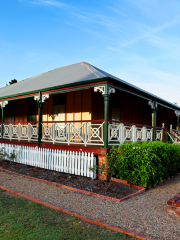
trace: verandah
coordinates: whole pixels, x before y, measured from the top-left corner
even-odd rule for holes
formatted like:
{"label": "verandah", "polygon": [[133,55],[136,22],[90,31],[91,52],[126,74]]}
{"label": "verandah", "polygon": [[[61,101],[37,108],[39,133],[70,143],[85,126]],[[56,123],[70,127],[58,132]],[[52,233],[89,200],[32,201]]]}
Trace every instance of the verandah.
{"label": "verandah", "polygon": [[[101,91],[104,101],[104,119],[80,121],[42,121],[43,105],[45,101],[49,98],[49,94],[42,94],[40,91],[39,95],[35,95],[34,98],[38,103],[38,122],[15,122],[7,123],[2,120],[4,120],[3,109],[8,103],[8,101],[2,101],[1,103],[2,114],[1,135],[1,139],[5,139],[23,141],[38,142],[38,147],[41,142],[50,142],[54,144],[65,144],[70,145],[79,144],[85,146],[92,145],[103,146],[106,148],[111,145],[117,145],[130,140],[134,142],[139,141],[147,140],[151,141],[156,139],[160,141],[164,140],[162,128],[157,128],[157,114],[158,104],[156,100],[153,101],[134,93],[123,90],[128,93],[139,97],[147,101],[147,107],[149,103],[152,110],[152,126],[145,126],[137,124],[128,123],[128,124],[122,122],[115,119],[108,120],[109,114],[109,99],[112,93],[120,89],[117,87],[113,87],[109,84],[105,84],[103,85],[94,87],[94,92]],[[176,109],[175,113],[177,118],[177,124],[176,128],[178,129],[179,121],[179,113]]]}

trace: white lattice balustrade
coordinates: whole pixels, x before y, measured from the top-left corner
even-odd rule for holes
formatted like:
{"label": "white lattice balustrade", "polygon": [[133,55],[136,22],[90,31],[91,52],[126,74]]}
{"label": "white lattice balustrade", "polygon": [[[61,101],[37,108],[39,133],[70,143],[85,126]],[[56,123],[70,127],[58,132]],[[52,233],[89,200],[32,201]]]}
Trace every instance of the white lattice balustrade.
{"label": "white lattice balustrade", "polygon": [[[152,141],[153,129],[149,129],[145,127],[140,128],[135,126],[136,125],[130,126],[124,126],[123,122],[119,124],[115,123],[109,123],[108,133],[109,145],[118,145],[124,143],[122,142],[130,141],[134,142],[138,141],[142,141],[146,140],[148,141]],[[156,138],[158,141],[162,141],[162,130],[157,130],[156,133]]]}
{"label": "white lattice balustrade", "polygon": [[[58,143],[69,144],[81,144],[85,146],[90,145],[104,145],[104,122],[100,123],[89,122],[77,123],[69,122],[59,123],[53,122],[55,123],[42,123],[42,142],[51,142],[54,144]],[[137,142],[135,141],[143,141],[145,140],[152,141],[153,129],[144,127],[141,128],[134,125],[132,126],[126,126],[122,123],[109,123],[108,130],[108,139],[109,145],[118,145],[124,142],[129,141]],[[33,123],[21,124],[3,124],[3,138],[12,140],[16,139],[20,141],[22,140],[33,141],[37,141],[38,137],[38,125]],[[162,130],[156,130],[156,138],[158,141],[162,141]]]}

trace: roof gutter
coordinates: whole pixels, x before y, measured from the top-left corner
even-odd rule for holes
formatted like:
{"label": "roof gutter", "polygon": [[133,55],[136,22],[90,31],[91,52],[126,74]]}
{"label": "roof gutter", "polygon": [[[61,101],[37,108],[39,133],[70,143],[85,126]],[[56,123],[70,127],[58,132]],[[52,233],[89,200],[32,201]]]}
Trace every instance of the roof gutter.
{"label": "roof gutter", "polygon": [[109,77],[103,77],[105,78],[101,78],[89,80],[73,83],[46,88],[38,89],[33,91],[25,92],[17,94],[4,96],[0,98],[0,101],[21,99],[23,98],[32,97],[40,93],[41,92],[42,94],[45,93],[51,92],[55,93],[62,92],[66,92],[70,90],[77,90],[84,89],[88,87],[92,87],[98,84],[102,84],[105,82],[110,81],[110,83],[114,83],[115,85],[114,86],[119,90],[125,91],[126,92],[130,94],[137,95],[135,96],[141,97],[147,100],[156,100],[159,104],[163,106],[171,109],[180,111],[180,107],[165,100],[158,97],[157,96],[143,90],[125,82],[121,82],[113,78]]}
{"label": "roof gutter", "polygon": [[118,89],[121,90],[119,86],[119,85],[124,88],[127,88],[125,89],[121,89],[125,91],[126,91],[126,89],[130,90],[131,91],[127,91],[131,94],[136,95],[140,94],[139,96],[140,98],[142,94],[142,97],[146,98],[153,101],[155,100],[162,106],[167,107],[173,110],[177,110],[180,111],[180,106],[178,106],[163,99],[159,97],[148,92],[136,87],[131,86],[130,84],[126,84],[125,82],[121,82],[115,79],[109,77],[109,79],[117,85],[118,85]]}

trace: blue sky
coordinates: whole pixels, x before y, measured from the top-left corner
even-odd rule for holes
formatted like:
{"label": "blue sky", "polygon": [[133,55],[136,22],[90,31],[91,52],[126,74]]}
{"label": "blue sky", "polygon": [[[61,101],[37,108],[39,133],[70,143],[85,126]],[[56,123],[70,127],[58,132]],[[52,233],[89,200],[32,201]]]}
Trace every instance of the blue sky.
{"label": "blue sky", "polygon": [[0,87],[4,86],[11,80],[15,78],[19,81],[61,66],[69,65],[78,62],[85,61],[105,71],[169,101],[180,105],[180,0],[116,0],[112,1],[108,0],[98,1],[93,0],[89,1],[75,0],[68,1],[50,0],[0,0]]}

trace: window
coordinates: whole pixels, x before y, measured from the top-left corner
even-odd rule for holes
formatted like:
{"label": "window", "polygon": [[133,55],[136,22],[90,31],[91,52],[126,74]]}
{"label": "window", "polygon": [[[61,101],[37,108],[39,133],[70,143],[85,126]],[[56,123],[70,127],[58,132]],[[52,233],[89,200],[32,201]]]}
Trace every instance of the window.
{"label": "window", "polygon": [[112,100],[112,106],[111,104],[112,108],[112,120],[116,121],[120,121],[121,119],[121,103],[120,99],[116,97],[112,97],[111,102]]}

